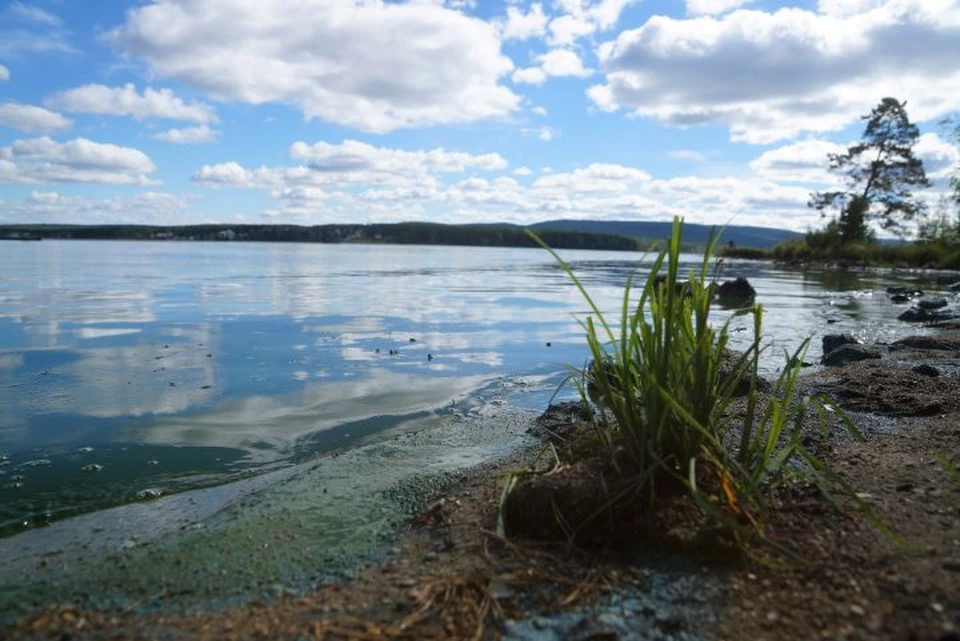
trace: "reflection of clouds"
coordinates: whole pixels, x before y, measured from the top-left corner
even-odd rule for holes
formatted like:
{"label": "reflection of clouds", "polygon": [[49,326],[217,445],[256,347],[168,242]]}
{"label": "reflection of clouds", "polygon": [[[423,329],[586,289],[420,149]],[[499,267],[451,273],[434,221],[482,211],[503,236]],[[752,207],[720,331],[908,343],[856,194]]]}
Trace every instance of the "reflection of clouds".
{"label": "reflection of clouds", "polygon": [[[490,379],[482,376],[432,378],[398,373],[374,367],[366,378],[310,384],[300,392],[279,396],[256,395],[231,400],[215,408],[185,417],[170,417],[118,433],[119,440],[129,439],[154,444],[178,444],[200,446],[249,447],[255,443],[254,454],[266,444],[280,448],[286,447],[298,438],[353,422],[385,415],[406,415],[437,408],[476,389]],[[273,458],[276,452],[260,452],[261,456]]]}
{"label": "reflection of clouds", "polygon": [[10,353],[8,354],[0,354],[0,369],[14,369],[22,366],[24,362],[24,358],[23,354],[17,353]]}
{"label": "reflection of clouds", "polygon": [[[155,414],[172,414],[208,401],[215,378],[214,360],[206,357],[205,349],[191,343],[170,343],[168,348],[147,344],[111,346],[83,347],[72,350],[73,361],[54,367],[50,375],[25,380],[30,393],[21,393],[17,390],[0,389],[0,404],[15,408],[19,417],[8,416],[7,421],[24,426],[24,417],[55,413],[66,413],[89,417],[108,418],[125,416],[134,417]],[[210,343],[209,330],[199,328],[187,333],[182,327],[180,332],[199,342]],[[6,355],[14,366],[23,365],[24,355]]]}
{"label": "reflection of clouds", "polygon": [[82,327],[78,333],[79,337],[83,339],[93,339],[126,335],[140,333],[142,329],[136,328],[109,328],[87,327]]}

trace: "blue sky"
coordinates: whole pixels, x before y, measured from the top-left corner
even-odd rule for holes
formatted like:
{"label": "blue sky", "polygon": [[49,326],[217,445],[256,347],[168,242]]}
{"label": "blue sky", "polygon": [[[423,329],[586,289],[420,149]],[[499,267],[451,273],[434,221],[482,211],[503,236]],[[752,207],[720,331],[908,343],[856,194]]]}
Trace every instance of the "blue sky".
{"label": "blue sky", "polygon": [[917,149],[936,185],[923,197],[936,202],[960,156],[938,128],[937,121],[960,110],[960,0],[410,0],[156,0],[138,1],[0,0],[0,222],[135,223],[267,222],[301,224],[427,220],[441,222],[532,222],[556,218],[664,220],[678,214],[692,222],[754,224],[803,230],[822,223],[805,205],[810,192],[837,184],[825,170],[827,154],[860,137],[863,116],[886,95],[903,99],[923,133]]}

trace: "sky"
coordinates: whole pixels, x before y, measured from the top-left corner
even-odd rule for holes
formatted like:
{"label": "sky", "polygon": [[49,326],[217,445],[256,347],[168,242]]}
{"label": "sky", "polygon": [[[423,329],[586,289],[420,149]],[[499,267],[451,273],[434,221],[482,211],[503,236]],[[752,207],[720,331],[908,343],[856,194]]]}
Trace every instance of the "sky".
{"label": "sky", "polygon": [[819,213],[806,207],[810,192],[838,186],[840,178],[827,172],[827,156],[860,139],[864,116],[887,95],[906,101],[908,114],[923,132],[915,149],[934,184],[922,197],[936,204],[960,158],[939,122],[960,110],[960,0],[64,0],[0,0],[0,223],[156,224],[233,223],[323,224],[405,221],[530,223],[553,219],[669,220],[676,215],[697,223],[758,225],[803,231],[824,224]]}

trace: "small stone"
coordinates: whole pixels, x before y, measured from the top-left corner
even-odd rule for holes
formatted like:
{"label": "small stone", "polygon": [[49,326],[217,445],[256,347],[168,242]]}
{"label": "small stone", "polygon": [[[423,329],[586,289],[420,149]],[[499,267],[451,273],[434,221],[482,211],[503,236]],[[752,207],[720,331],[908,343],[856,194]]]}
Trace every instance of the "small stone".
{"label": "small stone", "polygon": [[864,616],[866,613],[863,607],[856,604],[850,605],[850,612],[856,616]]}
{"label": "small stone", "polygon": [[944,570],[952,572],[960,572],[960,559],[947,559],[942,562],[941,566]]}
{"label": "small stone", "polygon": [[940,371],[935,367],[928,364],[921,364],[915,366],[911,368],[912,371],[923,376],[934,378],[940,376]]}

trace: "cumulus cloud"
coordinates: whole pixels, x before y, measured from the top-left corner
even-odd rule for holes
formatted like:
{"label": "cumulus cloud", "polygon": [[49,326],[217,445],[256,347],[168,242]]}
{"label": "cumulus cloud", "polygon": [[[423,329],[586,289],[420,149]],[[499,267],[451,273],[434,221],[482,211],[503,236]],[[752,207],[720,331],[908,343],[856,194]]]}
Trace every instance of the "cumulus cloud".
{"label": "cumulus cloud", "polygon": [[829,170],[829,154],[844,153],[848,147],[823,140],[812,139],[797,142],[766,151],[749,163],[749,167],[758,175],[767,179],[791,183],[825,183],[834,181]]}
{"label": "cumulus cloud", "polygon": [[[825,184],[838,185],[843,181],[843,174],[829,171],[829,155],[845,152],[854,141],[843,144],[822,140],[813,139],[800,141],[766,151],[749,163],[749,168],[761,177],[783,183]],[[960,150],[955,146],[935,133],[928,132],[921,135],[914,147],[914,155],[923,162],[928,178],[934,181],[948,179],[960,161]]]}
{"label": "cumulus cloud", "polygon": [[127,11],[125,23],[110,33],[110,40],[130,56],[143,60],[154,72],[210,94],[214,99],[255,104],[275,102],[296,104],[308,119],[316,118],[369,132],[384,133],[398,128],[467,122],[508,115],[520,107],[520,98],[499,81],[513,71],[513,63],[502,52],[498,26],[433,3],[402,4],[374,2],[275,0],[268,5],[238,0],[157,0]]}
{"label": "cumulus cloud", "polygon": [[592,74],[592,70],[585,68],[581,59],[575,51],[568,49],[553,49],[536,57],[543,70],[548,76],[559,77],[568,76],[585,77]]}
{"label": "cumulus cloud", "polygon": [[155,119],[183,120],[201,124],[209,124],[217,121],[216,112],[212,107],[200,102],[186,102],[177,96],[169,89],[158,90],[147,87],[141,95],[133,84],[128,83],[122,87],[110,87],[98,84],[89,84],[59,93],[47,100],[47,105],[71,112],[116,116],[130,116],[138,120]]}
{"label": "cumulus cloud", "polygon": [[193,175],[193,181],[213,186],[270,188],[276,190],[314,188],[327,188],[356,185],[401,185],[414,188],[434,188],[438,183],[436,175],[464,172],[468,170],[485,171],[503,170],[508,167],[507,161],[497,153],[475,154],[441,149],[411,151],[373,146],[359,141],[347,140],[337,145],[321,141],[311,145],[301,141],[292,144],[289,151],[291,158],[302,163],[295,166],[246,168],[233,161],[200,167]]}
{"label": "cumulus cloud", "polygon": [[10,128],[29,133],[41,133],[69,129],[72,125],[71,121],[60,114],[37,106],[9,102],[0,104],[0,126]]}
{"label": "cumulus cloud", "polygon": [[217,131],[204,124],[196,126],[181,128],[173,128],[155,135],[153,138],[174,144],[198,144],[215,142],[218,137]]}
{"label": "cumulus cloud", "polygon": [[507,6],[506,18],[502,22],[502,37],[506,40],[523,40],[542,37],[546,31],[547,17],[540,3],[534,3],[525,14],[520,8],[513,6]]}
{"label": "cumulus cloud", "polygon": [[118,184],[152,184],[146,175],[155,171],[155,166],[144,153],[136,149],[109,144],[99,143],[83,138],[79,138],[61,143],[45,137],[13,141],[10,145],[0,148],[0,183],[95,183]]}
{"label": "cumulus cloud", "polygon": [[715,15],[728,12],[749,4],[755,0],[687,0],[687,13],[693,15]]}
{"label": "cumulus cloud", "polygon": [[10,75],[8,70],[5,66],[1,65],[0,66],[0,81],[5,81],[9,79]]}
{"label": "cumulus cloud", "polygon": [[249,167],[233,162],[202,166],[192,175],[194,180],[209,187],[262,189],[275,203],[263,215],[280,220],[298,219],[314,223],[350,220],[389,221],[409,220],[460,221],[468,214],[471,221],[533,222],[553,218],[633,219],[662,220],[678,214],[693,222],[712,222],[738,211],[738,224],[773,225],[801,230],[819,221],[818,214],[805,207],[811,186],[778,181],[762,174],[744,177],[698,177],[658,178],[639,167],[610,163],[594,163],[564,171],[543,170],[536,176],[527,166],[511,170],[498,154],[474,154],[449,150],[413,151],[372,146],[350,140],[340,144],[299,142],[291,146],[289,165]]}
{"label": "cumulus cloud", "polygon": [[539,65],[520,69],[514,72],[511,79],[516,84],[530,84],[538,86],[543,84],[550,77],[585,77],[592,74],[593,70],[586,68],[577,52],[570,49],[557,48],[535,56],[533,60]]}
{"label": "cumulus cloud", "polygon": [[717,124],[729,127],[733,141],[764,144],[795,137],[802,132],[826,132],[840,130],[871,109],[884,95],[908,96],[911,118],[923,122],[960,109],[960,92],[943,92],[943,87],[960,86],[960,70],[953,61],[960,59],[960,0],[890,0],[866,2],[835,0],[821,3],[821,12],[786,7],[772,13],[742,10],[720,17],[683,19],[655,16],[639,28],[623,31],[615,40],[602,44],[597,51],[606,79],[587,92],[598,108],[611,112],[620,109],[673,126]]}
{"label": "cumulus cloud", "polygon": [[529,84],[537,86],[542,85],[547,79],[547,74],[539,67],[529,67],[516,70],[512,75],[511,79],[516,84]]}
{"label": "cumulus cloud", "polygon": [[555,0],[555,4],[561,9],[561,14],[550,21],[548,28],[549,33],[547,39],[548,43],[553,46],[571,46],[579,39],[593,35],[598,31],[605,31],[615,27],[623,11],[637,0]]}

